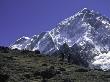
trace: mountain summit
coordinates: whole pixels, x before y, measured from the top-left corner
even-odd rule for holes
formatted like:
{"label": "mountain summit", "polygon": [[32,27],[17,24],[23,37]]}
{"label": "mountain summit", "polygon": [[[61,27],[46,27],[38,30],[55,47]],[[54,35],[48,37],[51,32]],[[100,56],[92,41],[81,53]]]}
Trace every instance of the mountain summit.
{"label": "mountain summit", "polygon": [[16,48],[21,50],[23,49],[32,50],[32,51],[36,50],[40,50],[42,52],[40,53],[48,54],[52,54],[60,49],[61,46],[66,43],[70,49],[71,53],[73,53],[77,51],[77,54],[74,54],[73,57],[77,55],[81,58],[80,59],[86,62],[90,68],[100,68],[104,70],[106,70],[110,69],[110,32],[110,19],[106,18],[108,17],[103,16],[99,13],[96,12],[92,10],[92,11],[86,8],[84,8],[84,9],[80,11],[74,15],[66,19],[58,24],[55,28],[50,31],[41,33],[42,34],[32,36],[31,38],[25,37],[24,36],[16,41],[15,43],[10,46],[13,50],[14,49]]}

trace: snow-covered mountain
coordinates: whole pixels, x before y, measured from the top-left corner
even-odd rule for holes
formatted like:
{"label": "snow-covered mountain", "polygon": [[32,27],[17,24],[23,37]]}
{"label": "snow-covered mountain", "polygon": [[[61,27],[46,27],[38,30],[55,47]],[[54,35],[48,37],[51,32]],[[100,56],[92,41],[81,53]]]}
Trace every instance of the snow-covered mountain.
{"label": "snow-covered mountain", "polygon": [[70,49],[70,50],[72,54],[75,52],[78,54],[74,54],[73,57],[80,57],[80,60],[82,60],[87,63],[84,64],[88,64],[89,67],[93,68],[95,67],[100,68],[104,70],[110,69],[110,19],[104,16],[103,16],[99,13],[92,10],[93,11],[91,11],[86,8],[84,8],[84,9],[80,11],[74,15],[66,19],[58,24],[55,28],[50,31],[41,33],[42,34],[32,36],[31,38],[25,37],[24,36],[16,41],[15,43],[10,46],[13,49],[17,48],[21,50],[23,49],[32,50],[40,50],[42,53],[47,54],[51,54],[62,49],[60,49],[62,45],[66,43]]}

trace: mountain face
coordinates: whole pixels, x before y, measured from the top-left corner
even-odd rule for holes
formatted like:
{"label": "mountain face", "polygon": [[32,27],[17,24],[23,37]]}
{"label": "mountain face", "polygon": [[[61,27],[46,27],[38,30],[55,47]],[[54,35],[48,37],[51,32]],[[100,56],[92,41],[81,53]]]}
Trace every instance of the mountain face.
{"label": "mountain face", "polygon": [[110,69],[110,20],[106,17],[101,15],[101,14],[94,11],[93,10],[91,11],[86,8],[84,8],[84,9],[80,11],[74,15],[66,19],[58,24],[55,28],[50,31],[41,33],[42,34],[32,36],[31,38],[25,37],[23,37],[19,39],[13,44],[10,46],[13,50],[14,49],[16,48],[21,50],[23,49],[32,50],[32,51],[36,50],[40,50],[42,54],[43,53],[46,54],[51,54],[51,55],[55,52],[61,50],[59,51],[66,51],[62,49],[64,48],[60,48],[65,44],[67,44],[68,48],[70,51],[72,55],[72,58],[80,58],[78,59],[80,63],[80,64],[85,66],[85,65],[91,68],[100,68],[104,70],[106,70]]}

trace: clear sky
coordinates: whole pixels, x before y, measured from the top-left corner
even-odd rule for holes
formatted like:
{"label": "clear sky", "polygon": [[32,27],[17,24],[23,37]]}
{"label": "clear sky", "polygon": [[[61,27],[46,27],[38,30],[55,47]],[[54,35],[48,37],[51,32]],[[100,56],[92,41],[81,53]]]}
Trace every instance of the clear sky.
{"label": "clear sky", "polygon": [[0,0],[0,45],[8,46],[9,45],[15,41],[22,36],[29,36],[29,37],[34,35],[37,34],[41,33],[41,32],[50,30],[56,26],[59,22],[68,17],[75,14],[77,12],[84,8],[87,8],[91,10],[95,10],[99,12],[108,17],[110,17],[110,0]]}

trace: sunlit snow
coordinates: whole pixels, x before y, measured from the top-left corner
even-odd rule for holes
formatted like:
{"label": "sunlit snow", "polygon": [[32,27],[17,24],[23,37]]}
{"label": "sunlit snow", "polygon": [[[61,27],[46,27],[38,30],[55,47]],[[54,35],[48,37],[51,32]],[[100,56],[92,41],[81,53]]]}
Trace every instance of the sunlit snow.
{"label": "sunlit snow", "polygon": [[95,60],[93,63],[93,65],[98,66],[100,66],[101,69],[106,70],[110,69],[110,51],[107,53],[101,53],[93,59]]}

